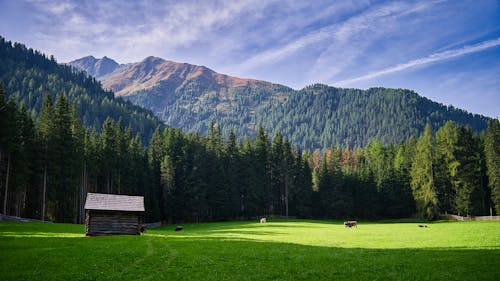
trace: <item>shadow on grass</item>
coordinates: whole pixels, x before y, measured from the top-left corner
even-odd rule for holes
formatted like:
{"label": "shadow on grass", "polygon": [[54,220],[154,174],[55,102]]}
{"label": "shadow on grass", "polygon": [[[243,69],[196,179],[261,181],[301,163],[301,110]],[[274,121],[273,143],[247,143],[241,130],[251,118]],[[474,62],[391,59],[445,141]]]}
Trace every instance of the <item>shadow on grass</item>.
{"label": "shadow on grass", "polygon": [[244,238],[216,237],[172,237],[168,235],[146,235],[142,236],[116,236],[103,239],[78,239],[23,237],[7,240],[0,237],[0,280],[487,280],[498,280],[498,270],[500,266],[500,250],[493,249],[441,248],[411,249],[382,249],[348,248],[313,246],[255,240]]}

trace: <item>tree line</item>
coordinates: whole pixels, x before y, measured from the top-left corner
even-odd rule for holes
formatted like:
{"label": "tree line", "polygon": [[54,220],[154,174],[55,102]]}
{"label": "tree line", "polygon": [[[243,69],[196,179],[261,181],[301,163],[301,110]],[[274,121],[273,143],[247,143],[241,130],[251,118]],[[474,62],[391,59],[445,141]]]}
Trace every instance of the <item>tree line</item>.
{"label": "tree line", "polygon": [[433,128],[439,128],[449,119],[459,124],[471,126],[476,133],[486,129],[489,118],[431,101],[410,90],[401,89],[373,88],[366,90],[337,88],[319,84],[312,85],[300,90],[294,90],[277,84],[269,87],[245,86],[230,88],[225,92],[220,92],[205,80],[200,78],[189,80],[176,88],[168,81],[159,82],[156,87],[140,90],[124,97],[134,103],[151,110],[168,125],[192,133],[207,134],[212,121],[222,126],[223,134],[227,136],[232,129],[240,141],[247,137],[253,138],[257,135],[259,123],[263,125],[273,137],[278,131],[294,146],[304,150],[327,149],[333,145],[337,146],[364,147],[375,138],[385,144],[403,142],[412,135],[417,136],[423,133],[426,124],[430,124]]}
{"label": "tree line", "polygon": [[469,128],[448,122],[434,133],[428,125],[420,138],[412,137],[403,143],[386,145],[374,140],[363,149],[335,146],[325,150],[303,151],[296,150],[279,132],[271,138],[260,125],[257,136],[238,141],[233,131],[225,138],[222,128],[214,123],[210,124],[207,136],[184,133],[177,129],[157,127],[146,147],[140,135],[133,135],[130,126],[125,127],[121,119],[115,120],[107,117],[99,131],[84,127],[75,104],[70,102],[62,91],[53,102],[51,95],[45,95],[39,117],[35,121],[23,105],[19,106],[13,98],[8,99],[0,86],[0,186],[2,213],[46,220],[81,223],[84,217],[83,206],[87,192],[113,193],[145,196],[147,221],[209,221],[251,218],[265,215],[347,219],[353,218],[372,219],[418,216],[427,219],[433,219],[445,212],[463,215],[480,215],[500,211],[500,174],[499,155],[500,125],[498,120],[491,121],[485,134],[478,135]]}

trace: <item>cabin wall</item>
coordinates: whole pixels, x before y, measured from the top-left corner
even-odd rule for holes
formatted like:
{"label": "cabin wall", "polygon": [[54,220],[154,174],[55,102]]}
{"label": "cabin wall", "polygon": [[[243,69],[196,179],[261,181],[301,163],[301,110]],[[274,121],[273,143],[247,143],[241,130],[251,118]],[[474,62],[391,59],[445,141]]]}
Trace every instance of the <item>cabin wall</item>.
{"label": "cabin wall", "polygon": [[123,234],[136,235],[140,234],[141,214],[136,212],[102,211],[86,210],[86,235],[89,236]]}

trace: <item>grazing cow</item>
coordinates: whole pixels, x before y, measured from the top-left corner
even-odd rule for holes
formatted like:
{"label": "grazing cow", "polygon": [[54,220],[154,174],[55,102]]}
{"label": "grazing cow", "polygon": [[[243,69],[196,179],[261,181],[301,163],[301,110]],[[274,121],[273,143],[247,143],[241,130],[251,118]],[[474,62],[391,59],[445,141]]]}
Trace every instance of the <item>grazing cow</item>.
{"label": "grazing cow", "polygon": [[175,229],[175,231],[181,231],[185,228],[182,226],[177,226]]}
{"label": "grazing cow", "polygon": [[353,227],[353,226],[357,228],[357,221],[346,221],[345,220],[344,225],[347,229],[348,226],[349,228]]}
{"label": "grazing cow", "polygon": [[266,223],[267,222],[266,218],[261,218],[260,221],[260,223]]}

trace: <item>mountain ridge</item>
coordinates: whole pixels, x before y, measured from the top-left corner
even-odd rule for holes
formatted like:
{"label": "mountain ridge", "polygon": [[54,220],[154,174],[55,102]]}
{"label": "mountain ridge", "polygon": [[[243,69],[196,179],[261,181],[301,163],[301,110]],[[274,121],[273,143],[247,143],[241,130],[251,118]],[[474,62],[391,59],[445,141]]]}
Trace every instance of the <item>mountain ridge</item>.
{"label": "mountain ridge", "polygon": [[120,65],[115,61],[105,56],[99,59],[98,59],[91,55],[78,59],[74,60],[68,63],[68,64],[73,66],[81,70],[83,70],[89,75],[94,77],[99,80],[103,79],[108,75],[114,72],[118,68],[125,65]]}
{"label": "mountain ridge", "polygon": [[[34,119],[38,118],[42,105],[43,100],[46,95],[51,95],[54,101],[59,94],[64,93],[70,102],[75,105],[84,126],[92,130],[100,130],[108,117],[116,121],[121,120],[123,127],[130,127],[132,135],[140,134],[143,142],[147,143],[157,126],[163,126],[163,123],[148,110],[117,97],[111,92],[104,90],[96,79],[66,64],[59,64],[53,56],[49,57],[39,51],[27,47],[23,44],[9,41],[0,35],[0,80],[3,84],[7,95],[18,103],[23,105]],[[98,59],[88,56],[86,60]]]}
{"label": "mountain ridge", "polygon": [[221,126],[223,133],[228,134],[232,129],[239,138],[254,137],[260,123],[272,134],[280,133],[301,149],[327,148],[333,145],[356,147],[363,147],[372,140],[378,139],[386,143],[397,143],[413,135],[419,136],[428,122],[436,129],[450,119],[461,125],[469,125],[477,132],[483,131],[489,118],[435,102],[419,95],[414,91],[403,89],[371,88],[366,90],[337,88],[321,84],[314,84],[298,90],[282,85],[260,80],[240,78],[218,73],[204,66],[173,62],[156,57],[150,56],[140,62],[128,64],[119,68],[102,79],[103,87],[128,100],[135,104],[149,109],[169,126],[178,127],[188,132],[206,134],[212,121]]}
{"label": "mountain ridge", "polygon": [[126,67],[122,67],[107,76],[103,81],[103,87],[114,91],[117,96],[125,96],[137,91],[151,88],[161,81],[170,80],[178,87],[180,86],[187,80],[197,79],[217,86],[219,90],[226,90],[227,88],[241,86],[256,86],[267,87],[273,83],[251,79],[238,78],[218,73],[204,66],[188,64],[189,63],[179,63],[152,56],[149,56],[140,62],[128,64]]}

